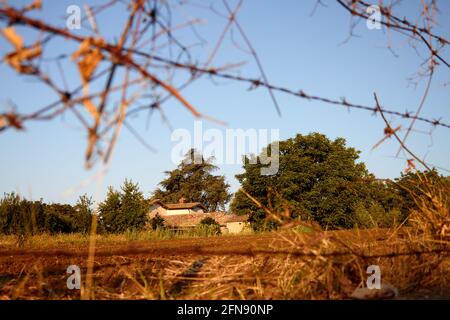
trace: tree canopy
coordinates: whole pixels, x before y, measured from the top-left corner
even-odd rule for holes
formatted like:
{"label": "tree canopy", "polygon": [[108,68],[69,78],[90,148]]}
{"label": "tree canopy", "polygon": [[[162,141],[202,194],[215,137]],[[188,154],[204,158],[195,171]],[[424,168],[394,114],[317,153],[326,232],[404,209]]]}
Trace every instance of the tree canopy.
{"label": "tree canopy", "polygon": [[[356,225],[355,206],[359,200],[368,201],[372,194],[377,188],[374,176],[369,174],[364,164],[357,162],[359,151],[346,145],[345,139],[339,137],[333,141],[322,134],[312,133],[308,135],[297,134],[294,138],[279,142],[279,171],[274,175],[267,176],[261,175],[260,170],[263,166],[257,157],[257,163],[250,163],[249,158],[245,159],[243,167],[245,172],[236,176],[245,191],[263,205],[277,212],[288,210],[291,217],[317,221],[322,227],[333,228],[349,228]],[[263,219],[265,214],[259,207],[242,192],[238,191],[231,204],[231,210],[238,214],[250,214],[250,221]]]}
{"label": "tree canopy", "polygon": [[[152,196],[153,199],[158,199],[164,202],[178,202],[180,198],[185,198],[189,202],[200,202],[211,212],[221,210],[225,210],[226,203],[230,200],[231,196],[228,191],[229,187],[225,180],[225,176],[213,175],[212,172],[218,169],[213,163],[213,159],[204,159],[196,150],[191,149],[185,156],[179,165],[174,170],[165,172],[167,177],[159,183],[160,187],[155,190]],[[195,159],[201,161],[193,161]]]}

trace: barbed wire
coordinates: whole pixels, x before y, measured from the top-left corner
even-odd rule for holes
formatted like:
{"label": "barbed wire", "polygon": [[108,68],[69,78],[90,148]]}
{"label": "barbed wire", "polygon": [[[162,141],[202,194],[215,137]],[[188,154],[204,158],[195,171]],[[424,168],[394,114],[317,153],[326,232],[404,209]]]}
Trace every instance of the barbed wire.
{"label": "barbed wire", "polygon": [[[237,19],[237,15],[242,5],[242,0],[233,9],[224,1],[226,24],[218,39],[214,49],[205,62],[194,62],[189,46],[180,42],[173,32],[177,29],[191,28],[199,19],[193,19],[176,26],[172,26],[171,8],[167,3],[156,0],[121,1],[113,0],[92,8],[87,6],[88,15],[82,22],[88,21],[93,32],[93,36],[83,36],[29,15],[30,11],[40,9],[40,1],[35,1],[34,5],[17,8],[4,4],[0,5],[0,20],[5,26],[1,31],[5,38],[14,46],[15,50],[4,57],[3,61],[22,75],[31,76],[52,89],[59,96],[55,101],[37,110],[27,113],[20,113],[15,106],[8,111],[0,114],[0,131],[10,128],[23,129],[25,121],[50,120],[67,111],[72,112],[88,133],[88,144],[86,152],[86,163],[89,168],[98,157],[107,162],[111,155],[122,127],[127,128],[141,143],[145,140],[124,120],[132,115],[145,110],[157,110],[162,113],[161,104],[173,97],[194,116],[223,124],[223,122],[201,112],[182,95],[182,90],[203,76],[225,79],[250,85],[250,89],[264,88],[268,90],[273,103],[279,114],[280,110],[274,91],[310,101],[318,101],[330,105],[388,115],[411,120],[404,142],[416,121],[427,123],[435,127],[450,128],[442,119],[432,119],[421,116],[423,101],[416,113],[375,105],[364,105],[348,101],[345,97],[336,99],[279,86],[270,83],[256,52]],[[241,64],[231,64],[213,67],[212,64],[225,36],[233,26],[237,28],[250,54],[254,58],[260,73],[260,77],[247,77],[230,72]],[[422,27],[393,15],[390,7],[380,4],[380,11],[386,21],[380,21],[384,26],[407,34],[411,37],[423,42],[430,51],[430,69],[432,73],[437,64],[434,58],[449,66],[440,54],[442,48],[448,45],[448,40],[431,32],[432,24]],[[96,22],[96,15],[117,5],[126,5],[128,16],[117,43],[108,42],[102,36]],[[46,46],[54,38],[63,38],[78,44],[78,49],[70,55],[65,52],[56,54],[56,58],[51,59],[42,57]],[[59,62],[69,59],[77,63],[81,81],[71,91]],[[336,0],[353,15],[366,19],[370,18],[366,11],[369,4],[363,1]],[[18,25],[39,31],[39,38],[32,45],[25,45],[22,36],[14,29]],[[59,81],[43,71],[42,64],[53,62],[57,64],[63,80]],[[188,78],[180,85],[173,84],[173,76],[179,70],[187,71]],[[104,80],[103,90],[92,93],[89,84]],[[119,96],[118,108],[114,110],[110,101],[112,94]],[[117,75],[119,69],[123,69],[125,75],[119,82]],[[169,50],[168,56],[162,55],[164,48]],[[436,50],[433,41],[441,45]],[[103,67],[102,62],[108,62],[109,67]],[[155,93],[143,94],[150,89]],[[170,75],[161,78],[162,73]]]}
{"label": "barbed wire", "polygon": [[[446,46],[450,44],[449,40],[442,36],[432,33],[433,20],[434,18],[430,12],[429,6],[433,7],[433,11],[437,11],[436,6],[436,1],[432,1],[431,4],[427,4],[426,1],[422,1],[424,19],[428,25],[424,26],[419,26],[415,23],[410,22],[406,17],[400,18],[392,13],[392,8],[388,6],[384,6],[381,1],[376,4],[383,19],[376,21],[389,29],[393,29],[401,33],[405,33],[412,39],[418,40],[424,44],[430,52],[433,58],[434,56],[446,66],[450,68],[450,64],[438,53]],[[364,1],[358,0],[335,0],[353,15],[366,19],[370,19],[372,15],[367,12],[367,9],[373,5]],[[439,45],[439,48],[431,41],[433,40],[437,41]]]}

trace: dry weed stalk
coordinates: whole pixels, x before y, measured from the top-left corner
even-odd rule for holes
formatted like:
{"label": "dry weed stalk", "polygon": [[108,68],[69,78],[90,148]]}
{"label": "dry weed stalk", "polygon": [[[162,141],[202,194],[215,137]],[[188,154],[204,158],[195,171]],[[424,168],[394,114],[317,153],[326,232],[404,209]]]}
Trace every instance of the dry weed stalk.
{"label": "dry weed stalk", "polygon": [[[416,183],[415,188],[419,190],[422,196],[414,195],[414,202],[416,203],[417,209],[412,210],[410,220],[414,225],[414,228],[421,233],[424,241],[430,241],[445,244],[450,244],[450,185],[438,178],[438,182],[433,182],[430,177],[422,173],[418,173],[418,180]],[[412,193],[409,189],[408,191]]]}

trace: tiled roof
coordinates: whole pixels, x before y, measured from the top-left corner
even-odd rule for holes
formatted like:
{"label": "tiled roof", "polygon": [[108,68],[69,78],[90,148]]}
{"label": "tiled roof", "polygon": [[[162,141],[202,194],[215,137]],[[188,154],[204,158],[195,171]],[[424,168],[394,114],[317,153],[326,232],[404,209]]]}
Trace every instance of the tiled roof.
{"label": "tiled roof", "polygon": [[199,202],[194,202],[190,203],[180,203],[168,204],[164,204],[164,206],[168,209],[191,209],[195,207],[202,207],[205,211],[205,207]]}
{"label": "tiled roof", "polygon": [[158,204],[167,209],[192,209],[196,207],[200,207],[205,211],[207,210],[205,206],[203,204],[199,202],[183,203],[164,203],[161,201],[157,199],[158,200],[151,201],[149,205]]}

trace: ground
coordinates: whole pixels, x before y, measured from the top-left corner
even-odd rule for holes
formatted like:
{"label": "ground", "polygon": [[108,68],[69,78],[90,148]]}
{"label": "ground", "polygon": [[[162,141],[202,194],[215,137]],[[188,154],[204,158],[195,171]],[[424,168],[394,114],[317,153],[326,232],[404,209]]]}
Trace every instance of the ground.
{"label": "ground", "polygon": [[[400,294],[397,298],[450,298],[450,267],[448,249],[434,247],[430,252],[409,254],[408,250],[418,249],[406,245],[407,236],[397,232],[394,240],[391,231],[382,230],[360,231],[313,232],[309,233],[282,232],[254,235],[227,236],[158,240],[147,240],[123,238],[97,238],[94,272],[94,289],[91,297],[99,299],[334,299],[349,298],[362,279],[366,279],[365,268],[371,264],[381,265],[382,280],[398,287]],[[68,290],[66,283],[69,276],[66,272],[68,265],[78,265],[82,272],[82,284],[85,280],[88,252],[87,237],[80,240],[73,238],[25,243],[24,247],[18,248],[10,237],[0,242],[0,299],[79,299],[85,290]]]}

